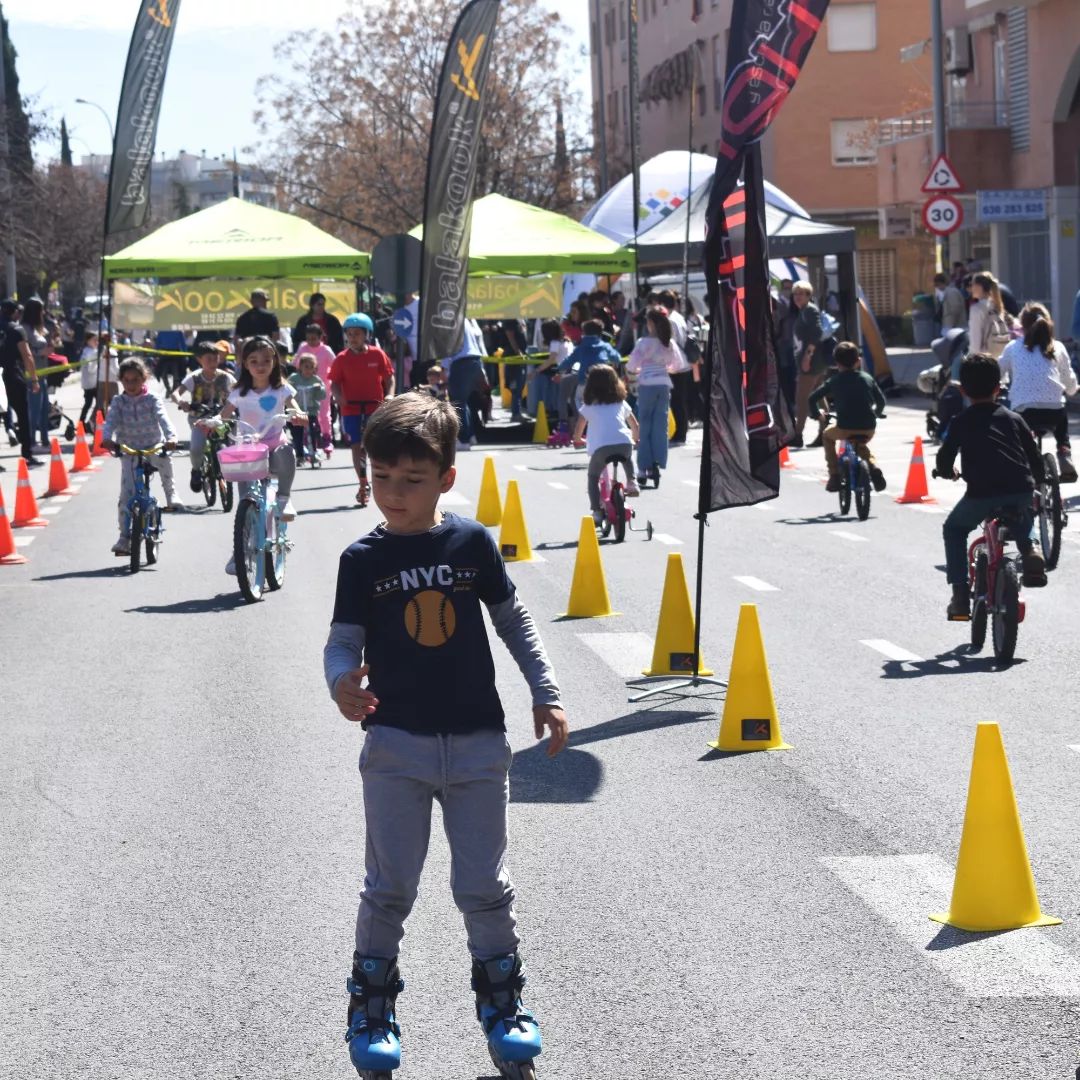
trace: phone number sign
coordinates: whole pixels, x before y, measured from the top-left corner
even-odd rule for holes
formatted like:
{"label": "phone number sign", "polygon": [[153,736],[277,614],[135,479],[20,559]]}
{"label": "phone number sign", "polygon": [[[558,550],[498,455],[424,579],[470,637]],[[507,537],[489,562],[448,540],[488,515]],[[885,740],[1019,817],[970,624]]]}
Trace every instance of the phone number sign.
{"label": "phone number sign", "polygon": [[1046,189],[1013,189],[1011,190],[978,190],[977,195],[977,218],[979,223],[1046,220],[1048,214]]}

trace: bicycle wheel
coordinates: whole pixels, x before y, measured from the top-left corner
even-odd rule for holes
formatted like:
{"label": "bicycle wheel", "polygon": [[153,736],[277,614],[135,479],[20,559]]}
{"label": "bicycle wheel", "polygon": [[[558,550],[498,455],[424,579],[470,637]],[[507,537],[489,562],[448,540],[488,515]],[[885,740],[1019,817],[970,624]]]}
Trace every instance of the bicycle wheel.
{"label": "bicycle wheel", "polygon": [[851,504],[851,491],[848,467],[845,462],[840,462],[840,468],[838,498],[841,515],[845,515],[849,512]]}
{"label": "bicycle wheel", "polygon": [[[1043,488],[1045,495],[1044,509],[1049,533],[1049,543],[1042,546],[1047,570],[1054,570],[1060,561],[1062,534],[1064,523],[1064,511],[1060,488],[1058,465],[1054,454],[1044,454],[1044,465],[1046,478]],[[1040,519],[1040,540],[1041,536],[1042,519]]]}
{"label": "bicycle wheel", "polygon": [[234,485],[219,477],[218,481],[221,500],[221,504],[223,512],[228,513],[232,511],[234,500]]}
{"label": "bicycle wheel", "polygon": [[140,569],[140,556],[145,527],[145,516],[141,508],[132,512],[130,516],[129,534],[130,554],[130,572],[137,573]]}
{"label": "bicycle wheel", "polygon": [[970,636],[972,652],[978,652],[984,647],[987,627],[987,603],[988,559],[985,551],[980,551],[976,557],[971,579],[972,607],[970,626]]}
{"label": "bicycle wheel", "polygon": [[860,460],[857,470],[855,493],[855,502],[858,518],[861,522],[867,520],[870,511],[871,497],[871,485],[868,465]]}
{"label": "bicycle wheel", "polygon": [[263,555],[259,535],[260,531],[258,519],[259,508],[255,500],[245,498],[239,505],[234,522],[234,542],[233,551],[235,570],[241,592],[248,604],[258,602],[262,597],[262,589],[259,579],[259,561]]}
{"label": "bicycle wheel", "polygon": [[217,497],[217,480],[214,472],[216,472],[209,457],[204,464],[204,468],[202,482],[202,492],[205,501],[208,508],[212,508],[215,504]]}
{"label": "bicycle wheel", "polygon": [[282,588],[285,578],[287,550],[285,524],[279,521],[276,514],[272,511],[267,513],[266,529],[267,533],[267,542],[265,554],[265,577],[269,591],[276,591]]}
{"label": "bicycle wheel", "polygon": [[614,541],[619,544],[625,540],[626,528],[626,519],[624,495],[622,485],[616,481],[611,491],[611,503],[614,517],[613,524]]}
{"label": "bicycle wheel", "polygon": [[996,576],[994,594],[993,633],[993,646],[996,659],[1004,664],[1013,660],[1017,637],[1019,614],[1019,584],[1015,564],[1006,558],[1002,563]]}
{"label": "bicycle wheel", "polygon": [[149,516],[149,526],[145,540],[145,552],[147,565],[153,565],[157,562],[160,545],[161,523],[161,508],[155,505]]}

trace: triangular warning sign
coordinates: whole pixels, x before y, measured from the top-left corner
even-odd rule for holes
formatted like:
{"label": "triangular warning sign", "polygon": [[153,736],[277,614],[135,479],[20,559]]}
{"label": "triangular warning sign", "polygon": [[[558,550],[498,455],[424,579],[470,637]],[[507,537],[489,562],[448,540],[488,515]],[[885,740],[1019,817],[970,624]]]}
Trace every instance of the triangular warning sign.
{"label": "triangular warning sign", "polygon": [[948,192],[959,192],[963,190],[963,185],[945,154],[940,154],[933,164],[921,189],[925,193]]}

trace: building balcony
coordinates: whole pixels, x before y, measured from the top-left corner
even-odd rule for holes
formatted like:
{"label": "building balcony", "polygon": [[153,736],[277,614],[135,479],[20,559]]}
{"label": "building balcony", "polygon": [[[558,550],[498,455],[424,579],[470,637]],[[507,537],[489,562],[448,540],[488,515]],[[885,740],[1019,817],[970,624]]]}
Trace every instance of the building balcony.
{"label": "building balcony", "polygon": [[[962,184],[964,192],[1011,187],[1011,140],[1006,106],[1000,102],[953,103],[946,110],[948,157]],[[878,126],[877,184],[879,205],[884,206],[923,202],[927,196],[920,190],[933,162],[933,111],[923,111],[881,121]]]}

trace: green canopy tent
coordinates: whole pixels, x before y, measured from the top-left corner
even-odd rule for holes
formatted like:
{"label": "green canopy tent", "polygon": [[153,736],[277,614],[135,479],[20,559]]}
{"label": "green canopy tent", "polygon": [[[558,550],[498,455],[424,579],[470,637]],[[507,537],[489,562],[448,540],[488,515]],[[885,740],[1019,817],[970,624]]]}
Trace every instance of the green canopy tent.
{"label": "green canopy tent", "polygon": [[[523,276],[557,272],[586,272],[598,274],[620,274],[634,271],[634,253],[605,236],[563,215],[533,206],[493,193],[474,201],[469,253],[469,275],[493,274]],[[422,239],[424,226],[418,225],[409,234]]]}
{"label": "green canopy tent", "polygon": [[150,278],[233,278],[280,277],[348,279],[368,276],[371,256],[351,247],[303,219],[233,197],[164,226],[104,260],[107,280]]}

